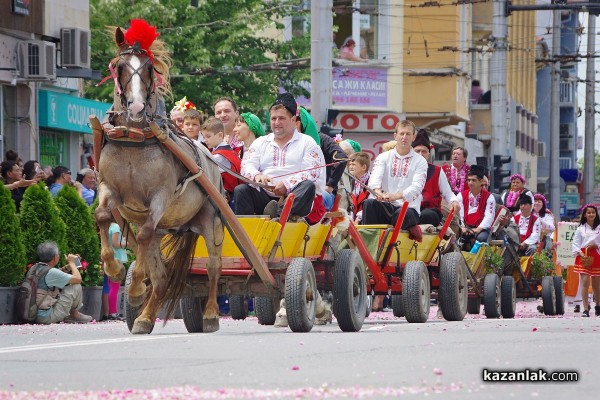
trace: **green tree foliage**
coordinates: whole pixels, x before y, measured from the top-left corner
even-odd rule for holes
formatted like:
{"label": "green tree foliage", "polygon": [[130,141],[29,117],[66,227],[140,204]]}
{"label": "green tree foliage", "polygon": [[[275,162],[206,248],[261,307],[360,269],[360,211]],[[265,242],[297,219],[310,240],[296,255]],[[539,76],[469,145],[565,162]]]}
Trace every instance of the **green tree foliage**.
{"label": "green tree foliage", "polygon": [[79,254],[82,260],[86,261],[90,264],[99,264],[100,256],[100,249],[99,238],[96,232],[93,216],[90,209],[74,187],[65,184],[57,194],[54,199],[59,211],[59,214],[66,226],[66,244],[69,253]]}
{"label": "green tree foliage", "polygon": [[23,244],[21,231],[15,205],[9,190],[0,181],[0,267],[0,286],[5,287],[14,286],[21,282],[24,276],[26,264],[25,255],[25,249]]}
{"label": "green tree foliage", "polygon": [[[59,215],[59,211],[49,192],[42,182],[29,187],[26,191],[21,204],[20,215],[20,219],[26,258],[27,263],[33,263],[37,261],[36,249],[39,244],[50,240],[56,242],[62,254],[67,251],[65,236],[66,229],[65,224]],[[64,260],[61,256],[61,264]]]}
{"label": "green tree foliage", "polygon": [[[133,0],[125,1],[103,0],[90,0],[91,47],[92,67],[105,75],[109,74],[107,64],[116,54],[114,35],[106,30],[107,26],[128,27],[130,18],[141,18],[156,26],[163,40],[168,44],[175,63],[171,71],[174,101],[186,96],[199,108],[212,113],[213,100],[222,96],[229,96],[235,99],[243,110],[257,113],[271,104],[280,85],[293,92],[307,94],[302,89],[294,88],[295,82],[310,76],[308,70],[296,72],[275,70],[257,71],[248,66],[310,56],[310,42],[308,34],[289,42],[266,37],[262,34],[266,29],[282,28],[281,24],[275,23],[284,15],[302,14],[309,18],[309,13],[300,9],[301,0],[239,0],[199,1],[199,8],[190,7],[190,0]],[[111,80],[97,89],[91,81],[86,86],[86,97],[112,102],[113,86]],[[167,101],[167,109],[171,108],[174,103]]]}
{"label": "green tree foliage", "polygon": [[[600,152],[597,150],[595,150],[594,155],[594,182],[595,186],[599,186],[600,184]],[[584,168],[583,164],[584,162],[584,158],[581,158],[577,160],[578,168],[581,170],[585,169]]]}

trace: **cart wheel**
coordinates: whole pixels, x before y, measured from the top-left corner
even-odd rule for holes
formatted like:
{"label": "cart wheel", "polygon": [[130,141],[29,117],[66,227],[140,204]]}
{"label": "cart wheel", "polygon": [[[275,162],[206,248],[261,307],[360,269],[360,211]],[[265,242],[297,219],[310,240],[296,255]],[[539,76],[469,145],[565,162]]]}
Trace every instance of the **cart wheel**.
{"label": "cart wheel", "polygon": [[466,315],[468,298],[468,289],[465,260],[460,252],[451,252],[446,254],[442,255],[440,266],[440,285],[439,292],[440,296],[439,300],[442,307],[442,313],[445,319],[449,321],[462,321]]}
{"label": "cart wheel", "polygon": [[484,312],[487,318],[499,318],[501,310],[500,308],[501,304],[501,290],[500,279],[497,274],[487,274],[484,279]]}
{"label": "cart wheel", "polygon": [[562,276],[553,276],[553,281],[555,290],[556,304],[556,315],[564,315],[565,311],[564,300],[564,282]]}
{"label": "cart wheel", "polygon": [[553,277],[549,276],[542,277],[542,296],[543,310],[545,315],[556,315],[556,296],[554,282]]}
{"label": "cart wheel", "polygon": [[403,295],[392,295],[392,303],[393,315],[398,318],[405,317],[405,309],[403,301]]}
{"label": "cart wheel", "polygon": [[420,261],[409,261],[406,265],[402,282],[403,294],[402,292],[405,315],[408,322],[415,323],[422,323],[427,321],[429,315],[430,305],[430,282],[427,268],[424,262]]}
{"label": "cart wheel", "polygon": [[185,297],[180,299],[180,306],[185,327],[189,333],[199,333],[203,332],[203,322],[202,297]]}
{"label": "cart wheel", "polygon": [[141,306],[130,306],[128,299],[128,294],[129,288],[131,284],[132,276],[135,266],[136,262],[134,260],[129,267],[127,271],[125,282],[125,317],[128,329],[131,332],[136,318],[140,315],[142,308]]}
{"label": "cart wheel", "polygon": [[373,297],[372,295],[368,295],[366,299],[366,305],[365,314],[365,318],[369,317],[370,314],[372,309]]}
{"label": "cart wheel", "polygon": [[257,296],[254,299],[254,307],[257,318],[260,325],[274,325],[276,318],[276,314],[278,310],[275,307],[275,303],[279,308],[279,301],[274,301],[272,297]]}
{"label": "cart wheel", "polygon": [[285,284],[285,299],[288,322],[290,329],[294,332],[309,332],[312,328],[314,324],[316,309],[316,296],[317,290],[315,274],[312,264],[307,258],[293,258],[286,271]]}
{"label": "cart wheel", "polygon": [[358,252],[350,249],[343,249],[337,256],[335,263],[333,277],[334,277],[333,294],[333,312],[337,320],[340,329],[345,332],[356,332],[360,330],[363,324],[366,312],[366,276],[362,261]]}
{"label": "cart wheel", "polygon": [[503,276],[501,282],[501,313],[504,318],[514,318],[516,309],[516,288],[513,276]]}
{"label": "cart wheel", "polygon": [[479,297],[476,297],[472,298],[468,298],[467,305],[467,313],[476,315],[480,314],[481,298]]}
{"label": "cart wheel", "polygon": [[248,304],[245,296],[241,295],[229,295],[229,301],[230,311],[232,319],[237,320],[243,320],[247,317],[248,313]]}

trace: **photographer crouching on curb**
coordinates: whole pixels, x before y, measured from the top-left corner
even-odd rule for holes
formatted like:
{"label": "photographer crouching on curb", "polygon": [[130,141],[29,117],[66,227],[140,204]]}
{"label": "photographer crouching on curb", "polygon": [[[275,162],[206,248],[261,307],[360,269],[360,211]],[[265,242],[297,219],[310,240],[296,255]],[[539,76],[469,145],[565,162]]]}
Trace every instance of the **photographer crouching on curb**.
{"label": "photographer crouching on curb", "polygon": [[30,268],[38,268],[46,265],[51,267],[45,276],[41,276],[38,282],[37,298],[36,303],[38,307],[37,317],[35,322],[39,324],[48,324],[60,322],[71,323],[90,323],[93,318],[78,311],[82,304],[82,278],[78,269],[81,265],[78,256],[71,254],[66,255],[67,264],[65,268],[70,274],[54,267],[60,262],[60,255],[58,247],[55,242],[44,242],[37,247],[38,263]]}

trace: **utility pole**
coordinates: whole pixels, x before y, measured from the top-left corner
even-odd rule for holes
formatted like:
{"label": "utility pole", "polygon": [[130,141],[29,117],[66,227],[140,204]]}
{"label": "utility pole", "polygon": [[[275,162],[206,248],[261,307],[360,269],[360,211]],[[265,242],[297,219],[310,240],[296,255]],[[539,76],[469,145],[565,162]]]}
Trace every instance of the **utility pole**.
{"label": "utility pole", "polygon": [[332,31],[333,17],[332,12],[333,4],[333,0],[321,0],[317,1],[313,0],[311,3],[311,115],[317,122],[318,126],[327,121],[327,109],[331,108],[332,100]]}
{"label": "utility pole", "polygon": [[[492,33],[494,40],[494,51],[492,55],[490,84],[491,96],[492,138],[490,146],[490,158],[493,159],[496,155],[501,156],[508,156],[507,147],[508,130],[507,125],[507,99],[506,86],[507,74],[506,61],[507,39],[508,34],[506,10],[506,0],[494,0],[493,5],[493,20]],[[494,176],[492,173],[490,187],[495,187]]]}
{"label": "utility pole", "polygon": [[552,56],[551,79],[551,97],[550,110],[551,114],[550,151],[550,208],[554,213],[554,215],[560,217],[560,170],[559,159],[560,155],[559,140],[560,109],[559,98],[560,72],[560,62],[558,57],[560,53],[561,23],[561,11],[554,9],[553,14],[552,41]]}
{"label": "utility pole", "polygon": [[585,121],[584,170],[583,182],[584,194],[584,204],[588,204],[592,202],[594,197],[595,179],[595,131],[594,127],[595,107],[595,59],[593,56],[595,53],[596,17],[591,11],[588,16],[587,58],[586,79]]}

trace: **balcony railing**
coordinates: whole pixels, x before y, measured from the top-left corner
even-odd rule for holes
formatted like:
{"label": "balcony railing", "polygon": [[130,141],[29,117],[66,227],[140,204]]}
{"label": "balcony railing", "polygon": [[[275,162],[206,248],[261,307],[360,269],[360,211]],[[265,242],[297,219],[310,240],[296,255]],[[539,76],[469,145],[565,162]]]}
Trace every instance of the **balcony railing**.
{"label": "balcony railing", "polygon": [[560,85],[560,103],[563,104],[574,104],[575,84],[574,82],[561,82]]}
{"label": "balcony railing", "polygon": [[568,157],[559,157],[559,168],[562,169],[571,169],[572,167],[572,158]]}

